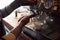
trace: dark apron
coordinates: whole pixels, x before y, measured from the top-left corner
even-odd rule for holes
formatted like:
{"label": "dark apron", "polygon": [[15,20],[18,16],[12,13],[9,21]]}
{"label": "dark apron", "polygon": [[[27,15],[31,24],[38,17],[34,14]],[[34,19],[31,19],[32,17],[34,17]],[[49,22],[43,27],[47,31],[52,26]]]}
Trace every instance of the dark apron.
{"label": "dark apron", "polygon": [[0,21],[0,37],[4,36],[5,35],[5,31],[2,21]]}
{"label": "dark apron", "polygon": [[1,39],[3,35],[4,36],[6,33],[5,34],[5,30],[2,20],[2,16],[0,12],[0,37]]}

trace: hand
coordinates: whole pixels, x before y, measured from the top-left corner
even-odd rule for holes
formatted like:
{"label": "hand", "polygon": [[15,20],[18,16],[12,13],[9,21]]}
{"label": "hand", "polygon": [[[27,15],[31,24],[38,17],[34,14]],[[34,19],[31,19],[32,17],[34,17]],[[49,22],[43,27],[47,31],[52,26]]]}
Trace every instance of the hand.
{"label": "hand", "polygon": [[25,25],[29,22],[30,16],[29,17],[25,16],[24,15],[21,19],[20,17],[19,24],[20,22],[20,26],[24,26]]}
{"label": "hand", "polygon": [[26,13],[22,15],[24,16],[22,17],[17,21],[23,25],[27,24],[29,21],[29,19],[37,15],[33,14],[33,12],[28,13],[30,14]]}

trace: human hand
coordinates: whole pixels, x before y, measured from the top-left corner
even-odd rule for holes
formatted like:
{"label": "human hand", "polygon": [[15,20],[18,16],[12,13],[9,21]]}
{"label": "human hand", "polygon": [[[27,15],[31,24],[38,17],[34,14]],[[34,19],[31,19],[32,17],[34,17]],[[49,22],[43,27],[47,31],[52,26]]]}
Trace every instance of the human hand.
{"label": "human hand", "polygon": [[30,17],[24,16],[21,18],[19,19],[21,20],[18,20],[23,26],[27,24],[29,21]]}
{"label": "human hand", "polygon": [[29,21],[29,19],[35,16],[37,16],[31,13],[27,16],[27,14],[19,19],[18,22],[22,24],[22,25],[26,25]]}

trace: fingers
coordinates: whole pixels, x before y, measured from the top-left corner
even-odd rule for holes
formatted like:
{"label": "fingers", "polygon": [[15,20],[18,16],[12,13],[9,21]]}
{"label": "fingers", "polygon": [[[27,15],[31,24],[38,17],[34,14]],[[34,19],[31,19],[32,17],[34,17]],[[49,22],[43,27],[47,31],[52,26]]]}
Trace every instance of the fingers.
{"label": "fingers", "polygon": [[24,17],[25,16],[21,17],[18,21],[18,22]]}
{"label": "fingers", "polygon": [[22,17],[20,21],[25,22],[30,19],[28,18],[30,17],[25,16],[23,17]]}
{"label": "fingers", "polygon": [[22,20],[26,20],[30,17],[26,16],[21,17],[18,21],[18,22]]}
{"label": "fingers", "polygon": [[22,22],[22,25],[26,25],[28,23],[30,18],[26,16],[24,16],[20,21],[21,24]]}

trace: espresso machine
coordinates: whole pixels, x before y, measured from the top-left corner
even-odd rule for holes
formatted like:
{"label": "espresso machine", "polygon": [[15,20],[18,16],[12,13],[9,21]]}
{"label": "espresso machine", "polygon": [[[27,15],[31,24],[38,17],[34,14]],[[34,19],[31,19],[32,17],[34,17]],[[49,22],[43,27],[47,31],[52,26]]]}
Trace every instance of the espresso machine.
{"label": "espresso machine", "polygon": [[[39,40],[42,39],[42,40],[57,40],[59,38],[59,25],[58,25],[55,23],[58,19],[59,17],[58,15],[59,15],[58,12],[60,13],[59,11],[56,10],[59,10],[59,6],[58,5],[59,5],[59,3],[58,0],[38,0],[38,2],[37,5],[33,7],[31,7],[31,10],[36,16],[30,19],[30,22],[26,26],[30,26],[31,28],[29,29],[28,27],[23,27],[23,30],[25,33],[32,37],[32,38],[34,38],[34,39]],[[40,38],[40,36],[43,38]],[[27,30],[29,30],[28,32]],[[30,32],[32,32],[30,33]],[[32,34],[32,33],[34,33]],[[35,34],[33,35],[33,34]],[[38,15],[37,15],[38,14]],[[56,17],[57,17],[57,18]],[[58,26],[58,27],[57,27]],[[25,29],[24,29],[25,28]],[[39,35],[39,36],[38,36]]]}

